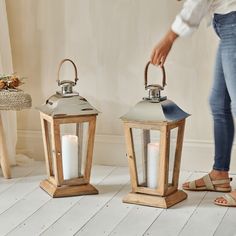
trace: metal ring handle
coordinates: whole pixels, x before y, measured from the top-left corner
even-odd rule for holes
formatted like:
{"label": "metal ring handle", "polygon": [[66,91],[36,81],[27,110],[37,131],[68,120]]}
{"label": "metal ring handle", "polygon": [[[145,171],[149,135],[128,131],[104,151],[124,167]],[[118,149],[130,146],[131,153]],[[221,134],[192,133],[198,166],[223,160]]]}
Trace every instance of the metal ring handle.
{"label": "metal ring handle", "polygon": [[[148,70],[150,64],[151,64],[150,60],[146,65],[144,75],[144,81],[145,89],[147,88],[148,84]],[[165,70],[163,65],[162,68],[161,66],[163,76],[162,79],[162,84],[163,88],[165,87],[166,83],[166,75]]]}
{"label": "metal ring handle", "polygon": [[75,84],[74,84],[75,86],[78,80],[78,75],[77,68],[75,64],[72,60],[68,59],[65,59],[60,62],[57,74],[57,80],[56,80],[58,83],[59,86],[61,84],[59,76],[60,74],[60,70],[64,62],[68,62],[67,61],[72,63],[73,66],[75,71]]}

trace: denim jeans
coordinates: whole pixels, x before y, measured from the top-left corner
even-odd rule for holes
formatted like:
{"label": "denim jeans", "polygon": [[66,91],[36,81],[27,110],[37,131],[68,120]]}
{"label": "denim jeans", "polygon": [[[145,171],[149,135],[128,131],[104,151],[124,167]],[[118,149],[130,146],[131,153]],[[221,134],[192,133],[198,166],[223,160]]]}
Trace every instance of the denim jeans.
{"label": "denim jeans", "polygon": [[213,86],[210,98],[210,105],[213,117],[214,123],[215,155],[213,169],[225,171],[229,171],[232,147],[234,136],[234,122],[233,117],[236,117],[236,12],[232,12],[224,15],[218,14],[214,14],[213,24],[215,31],[219,37],[220,41],[216,59]]}

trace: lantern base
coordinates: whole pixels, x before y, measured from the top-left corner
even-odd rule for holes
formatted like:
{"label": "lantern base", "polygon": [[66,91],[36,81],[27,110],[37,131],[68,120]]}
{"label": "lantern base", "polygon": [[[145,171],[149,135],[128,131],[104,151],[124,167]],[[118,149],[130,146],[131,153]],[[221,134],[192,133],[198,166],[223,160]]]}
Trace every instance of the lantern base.
{"label": "lantern base", "polygon": [[186,199],[187,198],[187,194],[183,191],[181,190],[177,190],[177,191],[167,196],[162,196],[164,197],[158,196],[150,195],[139,193],[130,192],[123,200],[124,203],[128,203],[142,205],[154,207],[163,208],[168,208]]}
{"label": "lantern base", "polygon": [[90,184],[79,185],[75,186],[76,185],[70,186],[59,186],[61,187],[56,186],[46,179],[47,180],[43,180],[40,184],[40,187],[45,191],[51,196],[54,198],[65,197],[78,196],[83,195],[87,195],[98,194],[98,190]]}

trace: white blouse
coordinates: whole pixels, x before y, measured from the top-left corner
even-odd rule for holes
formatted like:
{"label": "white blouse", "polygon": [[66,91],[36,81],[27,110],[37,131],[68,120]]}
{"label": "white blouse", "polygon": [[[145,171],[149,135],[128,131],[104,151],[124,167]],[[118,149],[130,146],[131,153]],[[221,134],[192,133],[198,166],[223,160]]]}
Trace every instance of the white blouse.
{"label": "white blouse", "polygon": [[233,11],[236,11],[236,0],[186,0],[183,7],[181,11],[176,17],[176,18],[171,27],[172,31],[173,31],[180,36],[185,36],[190,34],[195,30],[197,29],[201,21],[204,17],[205,16],[211,16],[215,13],[222,14],[226,14]]}

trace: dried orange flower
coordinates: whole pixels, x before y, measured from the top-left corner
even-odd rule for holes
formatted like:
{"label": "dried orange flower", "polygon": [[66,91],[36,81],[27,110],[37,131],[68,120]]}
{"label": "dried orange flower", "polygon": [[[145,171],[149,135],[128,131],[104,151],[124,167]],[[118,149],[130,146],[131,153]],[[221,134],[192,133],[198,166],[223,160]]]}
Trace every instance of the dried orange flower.
{"label": "dried orange flower", "polygon": [[19,86],[21,84],[19,79],[16,77],[12,77],[8,82],[9,89],[10,88],[15,88]]}
{"label": "dried orange flower", "polygon": [[11,89],[15,89],[19,86],[23,84],[22,80],[25,79],[19,77],[14,73],[15,74],[7,75],[0,75],[0,89],[6,89],[4,90]]}
{"label": "dried orange flower", "polygon": [[6,84],[6,82],[2,80],[0,80],[0,89],[1,89],[5,88]]}

